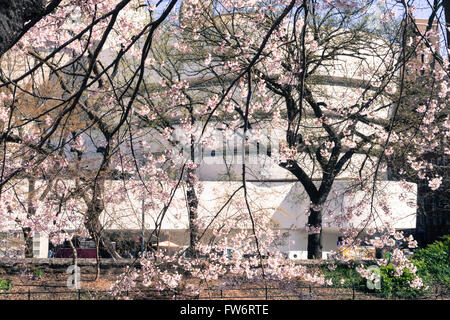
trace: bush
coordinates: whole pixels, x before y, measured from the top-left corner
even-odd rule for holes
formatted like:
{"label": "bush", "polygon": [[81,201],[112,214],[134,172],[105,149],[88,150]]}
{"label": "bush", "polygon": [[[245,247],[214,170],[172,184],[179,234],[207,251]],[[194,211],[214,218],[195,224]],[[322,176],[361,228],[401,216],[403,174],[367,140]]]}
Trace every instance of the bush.
{"label": "bush", "polygon": [[425,248],[416,250],[412,258],[412,262],[418,267],[418,275],[425,280],[428,284],[437,283],[442,284],[448,287],[450,286],[450,260],[449,256],[450,244],[450,235],[446,235],[440,240],[436,241]]}
{"label": "bush", "polygon": [[395,269],[393,265],[389,263],[389,265],[380,267],[381,281],[381,289],[378,290],[383,296],[389,298],[393,297],[404,298],[414,298],[422,295],[426,292],[424,288],[418,289],[411,287],[410,284],[416,277],[416,275],[412,273],[407,268],[403,269],[403,273],[399,276],[395,276]]}
{"label": "bush", "polygon": [[421,296],[427,291],[423,288],[417,290],[409,285],[417,277],[406,268],[405,268],[402,275],[398,277],[394,277],[395,269],[393,265],[390,264],[386,266],[380,266],[381,285],[381,289],[369,289],[367,285],[367,280],[358,273],[355,265],[351,266],[343,265],[337,265],[335,269],[330,270],[327,266],[323,266],[321,271],[327,280],[331,279],[334,287],[342,287],[347,288],[354,287],[364,292],[371,294],[376,294],[386,298],[413,298]]}
{"label": "bush", "polygon": [[360,287],[365,286],[366,280],[356,271],[355,267],[351,267],[346,265],[337,265],[335,270],[329,270],[328,266],[324,266],[321,271],[327,280],[331,279],[334,287],[339,287],[345,287],[343,288],[352,287]]}
{"label": "bush", "polygon": [[33,274],[33,278],[36,279],[40,279],[38,280],[42,279],[43,273],[44,272],[40,269],[36,269],[38,270],[34,270]]}
{"label": "bush", "polygon": [[5,279],[0,278],[0,290],[4,290],[9,291],[11,288],[11,280]]}

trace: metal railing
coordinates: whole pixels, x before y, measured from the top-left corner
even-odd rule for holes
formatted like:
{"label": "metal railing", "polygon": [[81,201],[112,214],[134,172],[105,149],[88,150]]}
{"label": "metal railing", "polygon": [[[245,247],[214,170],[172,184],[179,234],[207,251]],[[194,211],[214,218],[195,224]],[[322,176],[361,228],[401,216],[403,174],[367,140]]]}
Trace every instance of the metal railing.
{"label": "metal railing", "polygon": [[[202,290],[200,294],[192,295],[188,295],[172,291],[163,291],[152,289],[139,289],[123,292],[121,298],[137,299],[142,300],[156,300],[160,299],[167,300],[240,300],[247,299],[258,300],[345,300],[402,299],[425,299],[434,300],[441,299],[446,300],[450,299],[450,288],[440,285],[431,286],[427,291],[420,295],[408,297],[387,297],[382,291],[370,291],[364,286],[357,285],[346,287],[341,287],[306,285],[298,285],[292,290],[286,290],[282,288],[268,287],[228,288],[210,288]],[[0,299],[29,300],[47,300],[51,299],[70,300],[112,300],[118,298],[112,296],[109,291],[103,290],[88,290],[78,289],[72,290],[62,285],[35,285],[16,285],[10,290],[0,290]],[[20,290],[21,287],[28,287],[24,290]]]}

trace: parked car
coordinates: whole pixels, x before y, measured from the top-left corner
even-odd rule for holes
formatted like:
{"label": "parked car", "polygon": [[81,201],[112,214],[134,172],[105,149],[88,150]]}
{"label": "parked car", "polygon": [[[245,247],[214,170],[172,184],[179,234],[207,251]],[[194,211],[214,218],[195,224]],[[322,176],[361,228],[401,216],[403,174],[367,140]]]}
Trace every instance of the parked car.
{"label": "parked car", "polygon": [[[96,249],[80,249],[76,249],[77,254],[77,258],[96,258]],[[72,258],[73,256],[73,249],[71,248],[59,248],[56,253],[56,258]]]}
{"label": "parked car", "polygon": [[[94,240],[89,240],[74,241],[74,245],[76,249],[77,254],[77,258],[96,258],[97,251],[96,246]],[[68,241],[66,241],[61,247],[57,247],[56,250],[55,258],[73,258],[73,250]],[[99,258],[111,258],[110,254],[103,248],[99,248]],[[113,243],[114,247],[115,245],[114,241]]]}

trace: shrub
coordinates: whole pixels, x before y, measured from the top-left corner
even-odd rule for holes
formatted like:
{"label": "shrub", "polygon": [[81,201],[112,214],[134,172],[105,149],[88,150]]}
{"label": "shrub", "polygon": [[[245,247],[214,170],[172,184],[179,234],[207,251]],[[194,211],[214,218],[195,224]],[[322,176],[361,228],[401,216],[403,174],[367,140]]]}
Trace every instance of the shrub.
{"label": "shrub", "polygon": [[427,283],[439,283],[449,287],[450,285],[450,259],[449,255],[450,245],[450,235],[446,235],[440,240],[436,241],[425,248],[416,250],[412,258],[412,262],[417,266],[418,271],[418,275],[422,277]]}
{"label": "shrub", "polygon": [[423,295],[425,292],[425,288],[423,287],[419,289],[414,288],[409,285],[417,276],[407,268],[403,268],[403,273],[399,276],[395,276],[395,268],[392,264],[388,264],[390,265],[380,267],[381,283],[381,289],[378,289],[382,296],[390,298],[392,297],[405,298],[414,298]]}
{"label": "shrub", "polygon": [[331,279],[334,287],[360,287],[365,286],[366,280],[356,271],[355,266],[351,267],[347,265],[340,265],[342,264],[336,266],[336,268],[331,270],[327,266],[323,266],[321,271],[327,280]]}
{"label": "shrub", "polygon": [[35,271],[34,269],[33,276],[36,279],[40,279],[38,280],[42,279],[43,273],[44,272],[40,269],[36,269]]}
{"label": "shrub", "polygon": [[11,280],[5,279],[0,278],[0,290],[4,290],[9,291],[11,288]]}

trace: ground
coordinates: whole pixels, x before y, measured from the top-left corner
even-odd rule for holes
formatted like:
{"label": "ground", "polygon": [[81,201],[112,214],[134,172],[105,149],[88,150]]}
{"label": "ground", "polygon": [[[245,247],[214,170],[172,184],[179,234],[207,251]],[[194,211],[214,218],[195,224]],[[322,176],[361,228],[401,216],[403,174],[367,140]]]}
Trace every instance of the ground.
{"label": "ground", "polygon": [[[83,300],[112,299],[108,292],[110,287],[117,280],[117,274],[110,274],[102,275],[97,281],[94,274],[81,274],[81,290],[68,289],[67,284],[68,274],[63,273],[45,274],[22,273],[13,275],[2,275],[3,279],[11,280],[11,290],[0,290],[0,300]],[[324,287],[303,282],[296,282],[288,289],[280,289],[277,283],[267,283],[267,290],[262,283],[242,286],[238,289],[222,289],[212,284],[209,290],[200,293],[199,299],[225,299],[230,300],[235,299],[244,300],[248,299],[255,300],[344,300],[361,299],[366,300],[381,299],[381,297],[350,288]],[[125,293],[123,298],[136,299],[187,299],[183,296],[164,295],[150,288],[141,287],[142,291]],[[442,296],[440,291],[437,295],[433,293],[421,299],[450,299],[448,294]]]}

